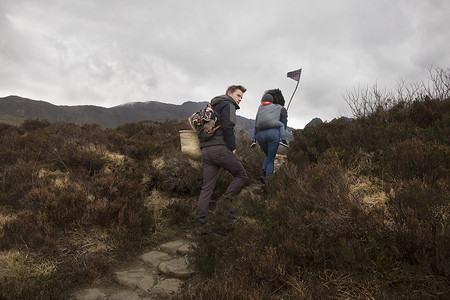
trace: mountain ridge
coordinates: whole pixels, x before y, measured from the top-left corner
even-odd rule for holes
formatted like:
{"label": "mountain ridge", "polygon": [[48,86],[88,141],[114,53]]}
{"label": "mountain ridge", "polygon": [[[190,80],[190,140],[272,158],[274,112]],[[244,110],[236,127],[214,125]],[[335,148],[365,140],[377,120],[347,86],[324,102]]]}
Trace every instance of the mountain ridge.
{"label": "mountain ridge", "polygon": [[[6,97],[0,98],[0,123],[4,123],[17,126],[27,119],[35,119],[46,120],[51,122],[62,121],[73,123],[80,125],[95,123],[105,128],[114,128],[127,123],[133,123],[146,120],[159,121],[175,120],[180,121],[186,120],[193,113],[205,107],[208,102],[206,101],[199,102],[187,101],[181,104],[170,104],[156,101],[136,102],[131,102],[108,108],[92,105],[55,105],[42,100],[35,100],[14,95],[11,95]],[[246,118],[238,115],[237,117],[236,132],[243,130],[250,136],[255,120]],[[287,134],[288,139],[292,139],[292,134],[293,128],[288,127]]]}

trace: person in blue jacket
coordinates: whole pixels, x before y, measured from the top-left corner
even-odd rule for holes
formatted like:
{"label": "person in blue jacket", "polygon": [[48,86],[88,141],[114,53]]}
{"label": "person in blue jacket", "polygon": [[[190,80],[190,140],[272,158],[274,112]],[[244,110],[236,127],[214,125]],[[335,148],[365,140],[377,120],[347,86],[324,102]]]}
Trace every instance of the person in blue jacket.
{"label": "person in blue jacket", "polygon": [[258,108],[255,125],[252,135],[252,142],[251,147],[255,146],[257,141],[266,156],[263,162],[263,176],[266,180],[269,179],[274,171],[274,161],[280,144],[286,147],[289,147],[289,143],[285,136],[285,128],[287,128],[287,110],[284,108],[285,100],[280,89],[273,89],[265,92],[261,100],[261,104]]}

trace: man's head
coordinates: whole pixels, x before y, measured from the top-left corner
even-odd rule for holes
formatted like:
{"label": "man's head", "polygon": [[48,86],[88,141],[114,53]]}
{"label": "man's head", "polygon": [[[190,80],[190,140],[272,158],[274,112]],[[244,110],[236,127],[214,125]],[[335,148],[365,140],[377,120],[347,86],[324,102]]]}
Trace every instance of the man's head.
{"label": "man's head", "polygon": [[246,88],[240,85],[233,85],[229,87],[228,87],[226,91],[226,94],[229,96],[239,105],[242,99],[243,95],[246,91]]}

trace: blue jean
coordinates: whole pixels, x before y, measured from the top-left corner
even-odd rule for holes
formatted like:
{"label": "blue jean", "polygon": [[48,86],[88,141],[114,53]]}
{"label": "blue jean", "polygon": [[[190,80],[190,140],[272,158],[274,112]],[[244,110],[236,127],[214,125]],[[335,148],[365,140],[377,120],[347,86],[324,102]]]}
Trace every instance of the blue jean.
{"label": "blue jean", "polygon": [[279,145],[280,135],[279,129],[269,129],[256,133],[256,139],[259,145],[263,151],[266,155],[263,164],[263,170],[266,170],[266,177],[268,180],[274,171],[274,165],[275,157],[277,153]]}
{"label": "blue jean", "polygon": [[[285,139],[286,137],[286,130],[283,122],[280,121],[280,126],[279,131],[280,135],[280,139]],[[256,134],[256,127],[253,127],[251,137],[252,140],[257,138],[255,136]]]}

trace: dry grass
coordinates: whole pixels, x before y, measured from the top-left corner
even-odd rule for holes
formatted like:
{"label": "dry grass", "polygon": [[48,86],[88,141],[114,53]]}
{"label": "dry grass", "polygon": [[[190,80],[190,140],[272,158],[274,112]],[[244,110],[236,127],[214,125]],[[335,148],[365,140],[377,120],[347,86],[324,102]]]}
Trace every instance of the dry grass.
{"label": "dry grass", "polygon": [[28,278],[33,277],[47,276],[53,273],[56,268],[56,263],[51,261],[33,258],[31,255],[21,251],[11,250],[9,251],[4,251],[0,252],[0,279],[7,277],[20,279],[25,280]]}
{"label": "dry grass", "polygon": [[67,232],[67,234],[71,236],[72,245],[80,251],[83,252],[89,252],[93,253],[104,252],[108,252],[113,250],[117,247],[114,244],[114,238],[111,233],[104,229],[98,228],[93,228],[88,231],[81,231]]}
{"label": "dry grass", "polygon": [[358,176],[352,172],[347,175],[349,178],[349,187],[351,196],[358,200],[360,203],[364,203],[369,208],[379,207],[383,207],[388,199],[388,196],[384,190],[385,188],[383,182],[379,179],[375,177],[365,176],[362,175]]}

